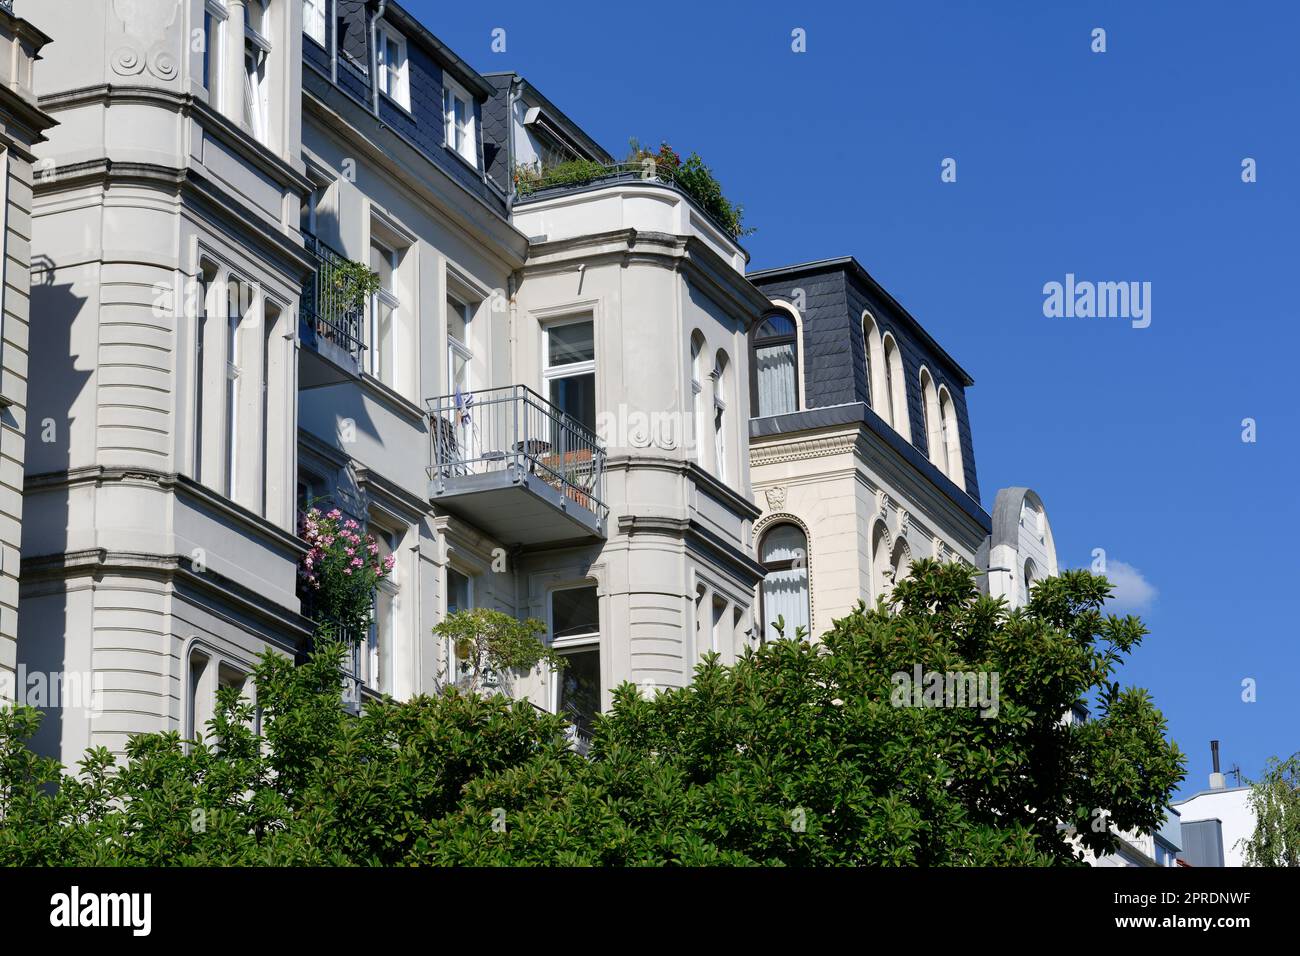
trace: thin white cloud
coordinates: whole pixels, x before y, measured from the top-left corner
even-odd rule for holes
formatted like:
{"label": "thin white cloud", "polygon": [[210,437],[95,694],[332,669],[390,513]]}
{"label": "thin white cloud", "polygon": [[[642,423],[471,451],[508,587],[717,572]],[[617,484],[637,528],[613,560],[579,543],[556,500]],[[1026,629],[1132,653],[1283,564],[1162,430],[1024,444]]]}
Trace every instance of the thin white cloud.
{"label": "thin white cloud", "polygon": [[1137,612],[1149,610],[1157,597],[1157,589],[1145,578],[1140,570],[1127,563],[1113,559],[1107,561],[1105,576],[1113,587],[1112,595],[1107,604],[1107,610]]}

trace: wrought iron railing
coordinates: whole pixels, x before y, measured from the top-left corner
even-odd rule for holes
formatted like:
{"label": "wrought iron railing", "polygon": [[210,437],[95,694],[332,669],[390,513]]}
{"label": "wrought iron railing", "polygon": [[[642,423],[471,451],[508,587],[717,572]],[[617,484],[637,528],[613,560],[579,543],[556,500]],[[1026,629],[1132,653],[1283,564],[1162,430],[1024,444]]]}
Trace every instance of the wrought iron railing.
{"label": "wrought iron railing", "polygon": [[606,453],[596,433],[524,385],[515,385],[469,393],[442,396],[428,400],[431,446],[429,476],[434,482],[508,470],[535,475],[564,494],[566,499],[591,511],[603,520],[607,512],[602,496]]}
{"label": "wrought iron railing", "polygon": [[[587,756],[591,746],[591,737],[590,733],[580,728],[571,715],[564,715],[569,720],[569,724],[565,731],[565,738],[569,744],[569,748],[581,756]],[[550,715],[552,711],[549,711],[530,699],[526,700],[539,712]]]}
{"label": "wrought iron railing", "polygon": [[0,9],[3,9],[11,14],[13,13],[13,0],[0,0]]}
{"label": "wrought iron railing", "polygon": [[347,351],[360,363],[364,349],[365,306],[352,300],[353,293],[341,279],[341,268],[350,261],[339,252],[309,233],[303,233],[306,251],[315,259],[316,268],[304,284],[301,311],[308,334],[319,340],[331,342]]}

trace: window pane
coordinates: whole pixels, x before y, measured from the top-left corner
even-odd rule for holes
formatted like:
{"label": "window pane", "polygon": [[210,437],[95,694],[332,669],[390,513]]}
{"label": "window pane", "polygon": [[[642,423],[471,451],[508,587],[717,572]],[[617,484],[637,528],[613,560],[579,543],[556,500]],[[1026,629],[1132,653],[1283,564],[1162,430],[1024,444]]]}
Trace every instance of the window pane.
{"label": "window pane", "polygon": [[450,353],[450,374],[452,394],[467,392],[469,383],[468,374],[469,365],[467,359],[453,348]]}
{"label": "window pane", "polygon": [[585,587],[559,590],[552,593],[552,638],[558,638],[599,633],[599,614],[596,586]]}
{"label": "window pane", "polygon": [[755,348],[755,357],[758,403],[758,416],[762,417],[792,413],[797,410],[797,391],[794,344],[786,344]]}
{"label": "window pane", "polygon": [[462,343],[468,344],[467,333],[466,308],[464,304],[449,296],[447,300],[448,334]]}
{"label": "window pane", "polygon": [[559,674],[558,714],[567,718],[581,733],[590,734],[595,715],[600,712],[600,657],[598,648],[583,649],[563,653],[567,665]]}
{"label": "window pane", "polygon": [[579,322],[550,327],[548,331],[548,368],[568,364],[595,360],[593,322]]}
{"label": "window pane", "polygon": [[468,577],[453,569],[448,569],[447,574],[447,610],[449,614],[468,609],[470,605],[470,581]]}
{"label": "window pane", "polygon": [[806,551],[806,537],[800,528],[791,524],[782,524],[772,528],[763,536],[760,548],[760,561],[765,564],[794,560],[796,557],[802,559]]}
{"label": "window pane", "polygon": [[795,336],[795,326],[792,320],[785,316],[775,315],[766,319],[761,325],[756,333],[756,339],[790,336]]}
{"label": "window pane", "polygon": [[393,292],[393,253],[385,247],[377,243],[371,243],[371,269],[379,275],[382,289]]}
{"label": "window pane", "polygon": [[594,431],[596,427],[595,387],[595,377],[594,372],[550,380],[550,401],[561,410],[586,427]]}
{"label": "window pane", "polygon": [[796,628],[809,626],[807,569],[803,566],[781,571],[770,571],[765,575],[762,585],[762,603],[764,618],[763,638],[768,639],[778,639],[778,633],[773,626],[779,616],[784,618],[784,638],[795,638]]}
{"label": "window pane", "polygon": [[379,300],[378,305],[378,318],[376,331],[377,341],[371,345],[375,351],[375,376],[387,384],[392,384],[395,358],[394,349],[394,308]]}

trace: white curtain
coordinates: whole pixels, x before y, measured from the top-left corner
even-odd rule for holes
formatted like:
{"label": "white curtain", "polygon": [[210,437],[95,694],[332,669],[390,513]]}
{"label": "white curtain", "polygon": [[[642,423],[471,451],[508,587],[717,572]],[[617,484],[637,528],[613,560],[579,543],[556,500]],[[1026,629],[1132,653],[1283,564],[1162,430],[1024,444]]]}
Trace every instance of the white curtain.
{"label": "white curtain", "polygon": [[763,635],[764,639],[776,639],[777,634],[771,625],[782,615],[785,624],[784,637],[793,638],[798,627],[810,628],[807,561],[807,540],[801,529],[791,524],[781,524],[774,527],[763,536],[760,548],[760,561],[766,566],[793,563],[792,567],[768,570],[762,583]]}
{"label": "white curtain", "polygon": [[758,399],[758,417],[791,413],[797,410],[796,391],[797,387],[793,344],[760,347],[755,350]]}
{"label": "white curtain", "polygon": [[800,567],[781,571],[769,571],[764,578],[762,588],[764,623],[764,639],[777,640],[777,633],[773,626],[779,615],[784,617],[784,637],[793,638],[798,627],[809,628],[808,591],[807,567]]}

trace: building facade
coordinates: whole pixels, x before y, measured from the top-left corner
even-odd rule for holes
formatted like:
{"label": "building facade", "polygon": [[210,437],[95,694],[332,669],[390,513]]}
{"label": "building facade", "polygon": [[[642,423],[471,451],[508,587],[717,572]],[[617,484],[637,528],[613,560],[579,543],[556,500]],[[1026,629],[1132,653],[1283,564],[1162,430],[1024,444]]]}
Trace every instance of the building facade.
{"label": "building facade", "polygon": [[[406,697],[435,690],[457,665],[432,628],[454,611],[479,606],[538,621],[569,667],[521,676],[514,690],[584,729],[623,680],[647,689],[684,686],[707,652],[729,663],[781,620],[816,637],[859,602],[885,596],[915,558],[933,556],[980,566],[987,590],[1022,604],[1033,581],[1057,569],[1043,502],[1027,488],[999,492],[992,517],[981,508],[965,391],[972,379],[860,265],[848,258],[747,274],[748,256],[729,231],[669,178],[619,163],[524,77],[479,73],[392,0],[69,0],[37,87],[39,105],[60,123],[38,154],[48,173],[36,182],[31,243],[42,263],[30,351],[48,372],[29,391],[31,415],[60,424],[51,442],[27,434],[17,661],[36,672],[88,674],[101,689],[94,707],[53,711],[37,744],[72,765],[88,745],[119,751],[136,731],[201,732],[221,685],[245,689],[258,654],[303,652],[316,624],[298,589],[301,515],[311,507],[337,508],[373,533],[395,570],[377,589],[373,624],[345,666],[360,694]],[[529,175],[572,159],[603,168],[580,183],[547,183]],[[340,292],[358,264],[377,276],[377,288],[359,299]]]}
{"label": "building facade", "polygon": [[1058,573],[1054,541],[1041,497],[1026,487],[999,490],[992,517],[980,505],[972,434],[964,392],[974,381],[919,323],[850,256],[751,273],[749,277],[770,302],[750,336],[751,397],[750,450],[754,503],[763,511],[755,526],[756,556],[765,571],[757,608],[763,636],[774,637],[781,622],[790,636],[800,627],[816,638],[862,601],[872,605],[908,574],[911,561],[922,558],[962,562],[977,569],[983,591],[1022,607],[1035,580]]}
{"label": "building facade", "polygon": [[3,237],[3,257],[0,261],[0,702],[20,697],[17,653],[20,567],[24,510],[22,494],[26,436],[30,427],[47,434],[60,423],[29,419],[29,339],[32,261],[32,180],[43,173],[32,151],[55,121],[37,106],[34,85],[36,63],[51,38],[28,21],[15,16],[10,4],[0,3],[0,45],[5,55],[0,58],[0,218],[0,233]]}

